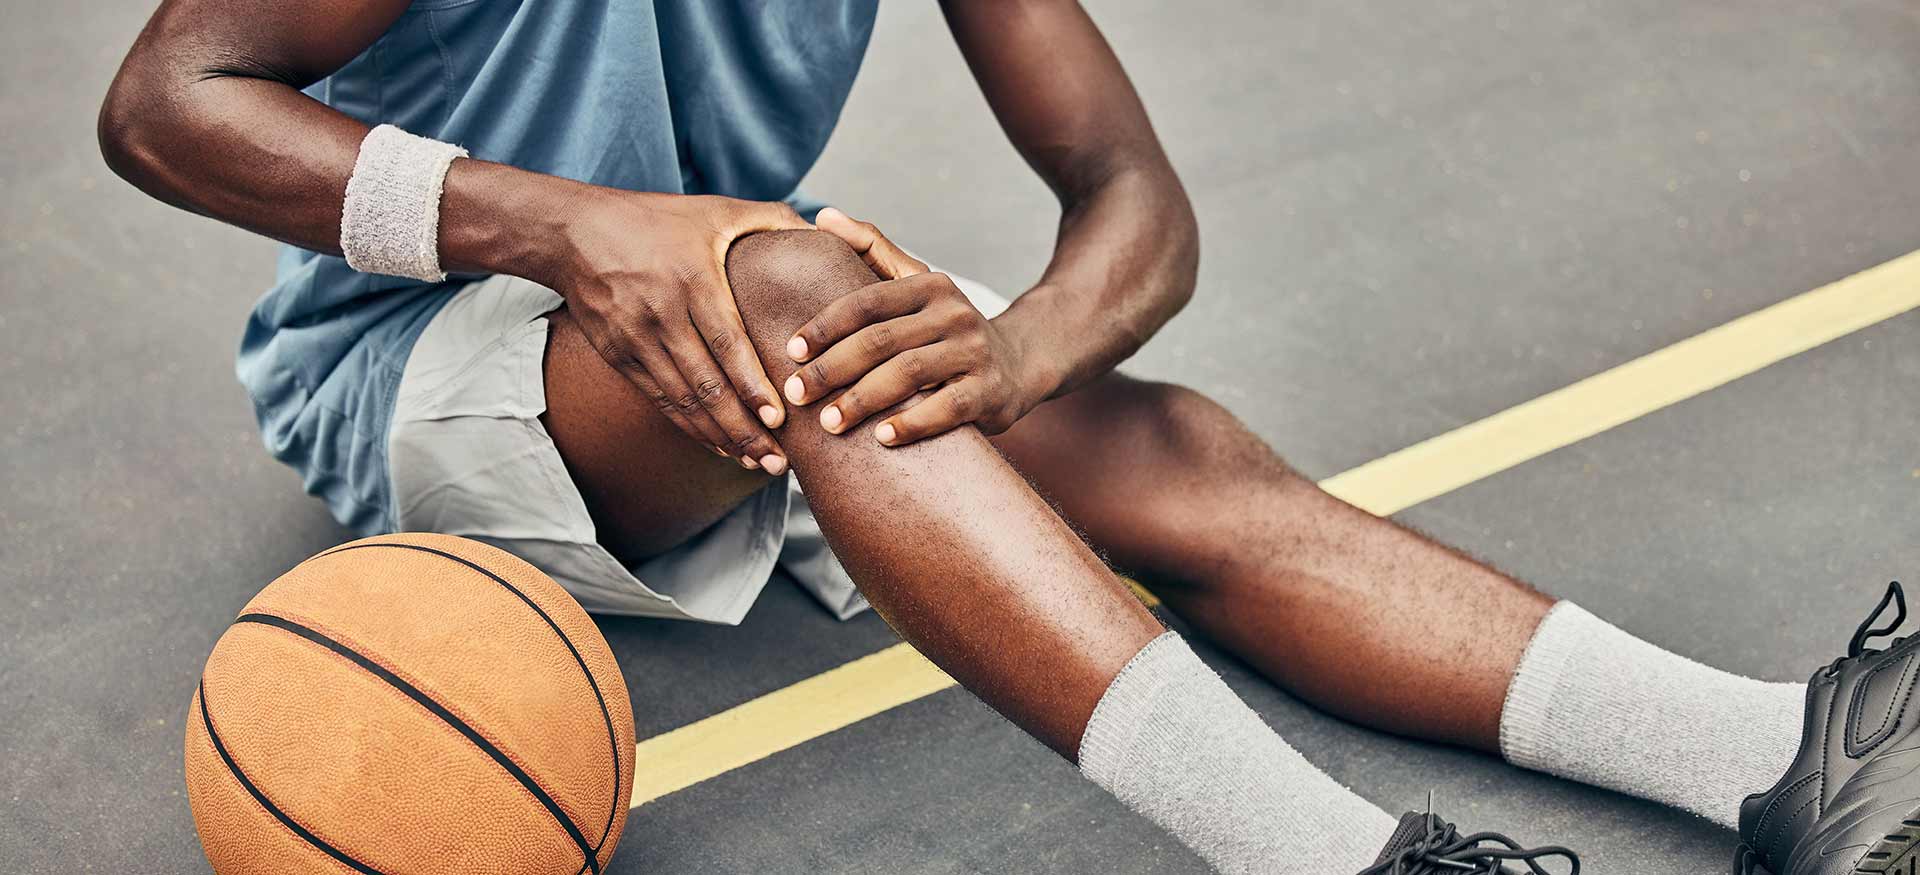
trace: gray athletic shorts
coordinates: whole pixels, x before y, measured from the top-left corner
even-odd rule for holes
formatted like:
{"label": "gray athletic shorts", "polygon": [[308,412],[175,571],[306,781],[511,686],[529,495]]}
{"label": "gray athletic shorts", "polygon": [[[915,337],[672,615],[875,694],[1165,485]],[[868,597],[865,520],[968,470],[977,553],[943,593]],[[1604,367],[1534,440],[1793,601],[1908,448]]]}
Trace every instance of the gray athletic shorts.
{"label": "gray athletic shorts", "polygon": [[[433,318],[413,348],[398,390],[388,440],[395,517],[400,531],[429,531],[469,537],[501,547],[536,565],[566,588],[590,612],[685,619],[732,625],[740,622],[779,564],[830,611],[845,620],[868,607],[829,549],[792,475],[776,478],[718,522],[673,551],[629,568],[598,543],[594,523],[539,418],[545,409],[543,362],[549,313],[562,303],[557,293],[526,280],[498,275],[466,286]],[[958,276],[952,279],[978,309],[991,318],[1009,303],[989,288]]]}

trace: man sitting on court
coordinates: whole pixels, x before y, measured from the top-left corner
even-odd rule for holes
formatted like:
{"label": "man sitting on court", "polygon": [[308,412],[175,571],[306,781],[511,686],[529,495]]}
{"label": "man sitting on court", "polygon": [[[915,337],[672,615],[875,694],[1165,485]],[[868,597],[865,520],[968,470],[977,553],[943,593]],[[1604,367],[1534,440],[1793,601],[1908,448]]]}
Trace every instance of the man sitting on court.
{"label": "man sitting on court", "polygon": [[[101,112],[101,142],[112,168],[159,199],[286,241],[277,279],[247,321],[238,367],[268,444],[353,531],[429,530],[480,538],[535,562],[592,611],[738,623],[778,562],[842,616],[872,605],[909,643],[1092,779],[1227,872],[1484,871],[1527,852],[1461,839],[1435,817],[1397,821],[1315,768],[1277,735],[1131,594],[1102,558],[1146,583],[1192,626],[1307,701],[1368,726],[1498,753],[1518,764],[1656,800],[1735,828],[1743,800],[1795,766],[1805,687],[1735,677],[1665,651],[1409,530],[1346,505],[1298,475],[1224,408],[1195,391],[1115,373],[1193,294],[1199,249],[1195,216],[1121,66],[1085,12],[1068,0],[948,3],[948,25],[1009,138],[1060,199],[1061,218],[1052,262],[1014,301],[928,267],[873,228],[794,192],[833,128],[872,30],[875,0],[742,7],[702,0],[165,0],[131,51]],[[1744,836],[1775,871],[1824,819],[1825,800]],[[1886,795],[1883,835],[1912,807]]]}

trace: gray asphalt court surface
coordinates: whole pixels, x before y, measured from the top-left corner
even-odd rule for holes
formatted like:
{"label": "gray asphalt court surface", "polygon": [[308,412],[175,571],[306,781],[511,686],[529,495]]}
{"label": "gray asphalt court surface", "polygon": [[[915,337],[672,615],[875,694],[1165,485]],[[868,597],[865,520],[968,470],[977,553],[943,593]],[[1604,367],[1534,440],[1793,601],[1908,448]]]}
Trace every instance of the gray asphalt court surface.
{"label": "gray asphalt court surface", "polygon": [[[1224,401],[1302,470],[1320,478],[1473,421],[1778,301],[1920,248],[1920,13],[1894,3],[1356,2],[1277,4],[1098,2],[1090,7],[1132,75],[1197,206],[1205,241],[1198,298],[1128,369],[1194,386]],[[267,580],[346,536],[261,448],[231,361],[247,307],[270,280],[273,243],[154,203],[107,172],[92,137],[98,99],[151,4],[112,0],[74,5],[8,1],[0,15],[0,680],[0,868],[21,872],[205,872],[180,774],[182,722],[202,660],[241,604]],[[1837,654],[1886,581],[1920,570],[1913,511],[1920,496],[1920,318],[1909,313],[1405,511],[1398,517],[1677,652],[1745,675],[1799,681]],[[1199,872],[1200,862],[962,691],[947,690],[638,808],[611,872]],[[1045,264],[1057,212],[1050,197],[1004,141],[930,3],[887,5],[841,127],[806,187],[950,269],[1015,292]],[[1203,653],[1294,746],[1364,796],[1395,812],[1420,805],[1431,788],[1452,820],[1581,849],[1592,872],[1725,870],[1733,835],[1675,811],[1512,768],[1492,758],[1361,730],[1314,711],[1212,649]],[[642,739],[713,714],[895,642],[877,617],[840,623],[778,581],[739,629],[616,619],[601,622],[627,677]]]}

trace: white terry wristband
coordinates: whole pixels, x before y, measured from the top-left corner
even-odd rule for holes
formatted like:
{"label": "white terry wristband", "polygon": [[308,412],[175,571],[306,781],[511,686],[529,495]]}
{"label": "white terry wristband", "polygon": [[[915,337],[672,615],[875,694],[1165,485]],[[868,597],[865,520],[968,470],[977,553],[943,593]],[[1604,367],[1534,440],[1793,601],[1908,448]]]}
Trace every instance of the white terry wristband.
{"label": "white terry wristband", "polygon": [[463,147],[413,135],[395,126],[383,124],[372,129],[363,141],[345,192],[340,245],[349,265],[359,271],[438,282],[446,279],[438,258],[439,209],[446,174],[453,160],[469,154]]}

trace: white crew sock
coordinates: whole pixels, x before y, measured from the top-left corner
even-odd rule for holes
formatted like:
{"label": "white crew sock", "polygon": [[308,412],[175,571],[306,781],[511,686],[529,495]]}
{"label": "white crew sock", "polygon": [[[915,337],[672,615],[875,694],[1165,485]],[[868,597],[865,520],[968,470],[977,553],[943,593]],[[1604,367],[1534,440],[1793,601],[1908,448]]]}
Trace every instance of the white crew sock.
{"label": "white crew sock", "polygon": [[1371,865],[1395,827],[1396,820],[1320,771],[1278,736],[1174,632],[1166,632],[1142,648],[1107,688],[1086,728],[1079,750],[1079,767],[1088,778],[1172,834],[1223,873],[1355,873]]}
{"label": "white crew sock", "polygon": [[1800,741],[1805,690],[1802,684],[1764,682],[1711,668],[1638,639],[1564,600],[1550,610],[1534,635],[1511,682],[1501,720],[1501,750],[1510,763],[1671,805],[1736,829],[1741,799],[1771,787],[1792,763]]}

